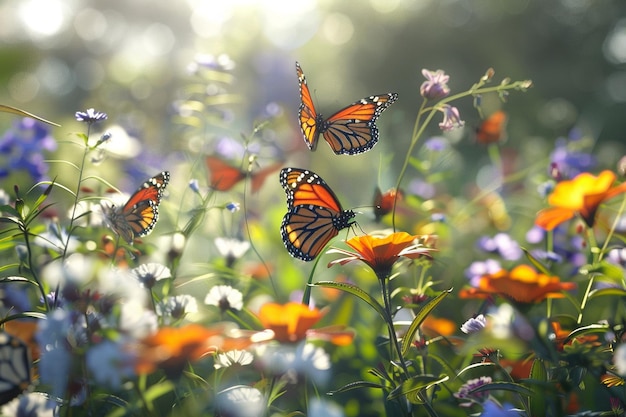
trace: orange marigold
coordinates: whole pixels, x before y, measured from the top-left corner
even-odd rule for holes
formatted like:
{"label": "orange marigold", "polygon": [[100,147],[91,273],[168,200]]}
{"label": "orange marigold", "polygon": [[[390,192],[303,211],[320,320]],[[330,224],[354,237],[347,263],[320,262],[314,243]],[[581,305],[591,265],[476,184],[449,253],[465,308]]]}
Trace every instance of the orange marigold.
{"label": "orange marigold", "polygon": [[589,227],[593,226],[596,212],[599,206],[604,202],[626,191],[626,182],[612,188],[616,176],[612,171],[604,170],[597,176],[587,173],[581,173],[571,180],[559,182],[547,201],[552,207],[539,211],[534,224],[546,230],[551,230],[578,214]]}
{"label": "orange marigold", "polygon": [[536,271],[531,267],[527,265],[520,265],[509,271],[503,269],[493,274],[484,275],[479,279],[477,287],[463,290],[459,293],[462,298],[486,298],[492,295],[498,295],[523,303],[535,303],[540,302],[548,298],[564,298],[562,291],[576,288],[575,283],[565,282],[560,282],[559,277],[542,274]]}

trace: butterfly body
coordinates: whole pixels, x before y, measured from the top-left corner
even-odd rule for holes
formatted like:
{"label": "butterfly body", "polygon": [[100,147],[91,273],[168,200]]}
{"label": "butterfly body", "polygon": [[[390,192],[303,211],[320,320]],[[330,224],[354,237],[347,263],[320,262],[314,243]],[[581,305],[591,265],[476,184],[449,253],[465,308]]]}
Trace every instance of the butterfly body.
{"label": "butterfly body", "polygon": [[379,132],[375,122],[382,112],[398,99],[397,93],[388,93],[364,98],[346,107],[326,119],[316,111],[305,77],[300,65],[296,63],[300,92],[301,103],[299,107],[299,121],[305,142],[310,150],[315,150],[320,136],[324,138],[335,154],[356,154],[368,151],[379,141]]}
{"label": "butterfly body", "polygon": [[506,131],[507,115],[504,111],[498,110],[485,119],[476,130],[476,142],[483,144],[500,143],[506,141]]}
{"label": "butterfly body", "polygon": [[140,188],[135,192],[123,206],[119,207],[112,206],[105,211],[105,218],[109,226],[121,237],[128,243],[132,243],[135,238],[148,235],[154,228],[157,222],[159,214],[159,205],[165,188],[169,182],[170,178],[169,172],[165,171],[144,182]]}
{"label": "butterfly body", "polygon": [[287,195],[288,210],[284,217],[280,228],[283,242],[287,250],[293,257],[306,261],[311,261],[320,253],[329,241],[337,235],[339,231],[350,226],[355,215],[354,211],[343,209],[332,189],[314,172],[297,168],[283,168],[280,173],[280,181]]}

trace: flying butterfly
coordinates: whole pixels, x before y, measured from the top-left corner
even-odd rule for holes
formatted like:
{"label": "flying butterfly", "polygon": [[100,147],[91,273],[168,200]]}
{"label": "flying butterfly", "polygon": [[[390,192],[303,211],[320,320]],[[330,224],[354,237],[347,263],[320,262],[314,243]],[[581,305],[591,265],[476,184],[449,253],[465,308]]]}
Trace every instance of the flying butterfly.
{"label": "flying butterfly", "polygon": [[342,109],[326,119],[316,111],[305,77],[300,65],[296,61],[296,67],[300,91],[299,121],[305,142],[312,152],[316,149],[320,134],[336,154],[358,154],[369,150],[379,141],[379,132],[375,123],[380,114],[398,99],[398,93],[388,93],[364,98]]}
{"label": "flying butterfly", "polygon": [[230,191],[234,186],[249,175],[251,180],[251,188],[252,192],[257,192],[262,186],[266,178],[281,167],[282,162],[278,162],[256,171],[250,173],[232,165],[215,156],[207,156],[205,161],[210,174],[209,182],[212,188],[219,191]]}
{"label": "flying butterfly", "polygon": [[145,236],[152,232],[158,219],[159,212],[158,208],[165,188],[169,182],[170,178],[170,173],[165,171],[145,181],[142,185],[129,199],[124,205],[120,207],[112,206],[105,209],[105,220],[110,227],[121,237],[130,245],[136,237]]}
{"label": "flying butterfly", "polygon": [[283,219],[280,229],[283,242],[287,250],[293,257],[306,261],[311,261],[321,252],[328,242],[338,234],[340,230],[348,227],[352,224],[351,219],[355,217],[354,211],[343,209],[335,194],[325,182],[325,181],[312,171],[296,168],[283,168],[280,173],[280,182],[286,193],[287,197],[288,210]]}
{"label": "flying butterfly", "polygon": [[388,190],[383,194],[379,187],[376,187],[374,192],[373,205],[374,214],[376,222],[380,222],[381,218],[393,210],[394,204],[398,201],[402,200],[404,196],[402,190],[398,191],[394,188]]}
{"label": "flying butterfly", "polygon": [[483,144],[488,144],[502,142],[506,141],[506,131],[507,113],[501,110],[498,110],[486,118],[476,130],[476,142]]}
{"label": "flying butterfly", "polygon": [[5,404],[18,396],[31,385],[31,361],[27,345],[18,338],[11,335],[3,331],[0,331],[0,406]]}

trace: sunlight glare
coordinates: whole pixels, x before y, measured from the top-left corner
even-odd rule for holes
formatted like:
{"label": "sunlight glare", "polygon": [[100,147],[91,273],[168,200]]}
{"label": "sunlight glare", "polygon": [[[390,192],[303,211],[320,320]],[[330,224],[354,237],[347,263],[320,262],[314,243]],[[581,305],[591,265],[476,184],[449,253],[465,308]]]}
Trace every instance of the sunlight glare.
{"label": "sunlight glare", "polygon": [[28,0],[21,3],[19,7],[18,15],[22,21],[24,26],[34,39],[41,39],[53,36],[60,32],[67,24],[71,6],[66,4],[59,0]]}

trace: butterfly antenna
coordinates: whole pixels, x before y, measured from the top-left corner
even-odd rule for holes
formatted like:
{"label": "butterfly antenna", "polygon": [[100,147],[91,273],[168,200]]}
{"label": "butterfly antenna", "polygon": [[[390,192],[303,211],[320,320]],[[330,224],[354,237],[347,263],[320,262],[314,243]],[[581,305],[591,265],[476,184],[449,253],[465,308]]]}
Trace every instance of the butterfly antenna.
{"label": "butterfly antenna", "polygon": [[[265,260],[261,254],[257,249],[252,238],[248,221],[247,210],[247,203],[248,187],[251,182],[252,181],[248,181],[249,175],[244,182],[244,189],[242,203],[243,208],[244,212],[244,220],[245,228],[249,243],[252,250],[263,265],[269,278],[275,296],[278,296],[278,291],[275,283],[270,269]],[[253,162],[256,160],[256,156],[250,155],[247,162],[249,162],[247,172],[250,173]]]}

